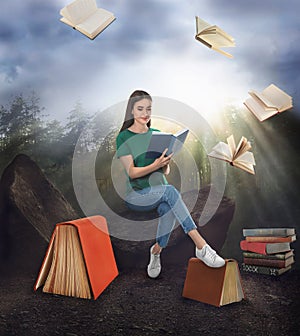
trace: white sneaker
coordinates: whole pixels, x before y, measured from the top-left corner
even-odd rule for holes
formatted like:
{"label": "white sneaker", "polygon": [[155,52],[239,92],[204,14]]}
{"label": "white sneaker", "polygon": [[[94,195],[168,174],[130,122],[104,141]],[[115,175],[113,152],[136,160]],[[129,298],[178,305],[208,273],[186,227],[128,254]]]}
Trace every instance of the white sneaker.
{"label": "white sneaker", "polygon": [[160,257],[160,254],[153,254],[152,251],[153,251],[154,245],[150,248],[150,260],[149,264],[147,268],[148,276],[151,278],[157,278],[161,271]]}
{"label": "white sneaker", "polygon": [[215,250],[214,250],[207,244],[206,243],[202,249],[198,249],[196,246],[196,257],[203,261],[204,263],[210,267],[217,268],[221,267],[225,265],[225,260],[218,255]]}

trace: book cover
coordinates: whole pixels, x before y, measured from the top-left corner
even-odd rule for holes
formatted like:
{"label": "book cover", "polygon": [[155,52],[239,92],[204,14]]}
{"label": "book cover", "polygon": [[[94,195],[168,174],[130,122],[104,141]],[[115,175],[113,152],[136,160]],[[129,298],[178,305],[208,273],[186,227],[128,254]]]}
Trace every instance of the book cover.
{"label": "book cover", "polygon": [[197,258],[190,258],[183,290],[182,296],[191,299],[210,304],[218,307],[235,302],[241,301],[244,297],[244,295],[238,266],[236,261],[232,259],[225,259],[226,262],[224,266],[219,268],[213,268],[208,266]]}
{"label": "book cover", "polygon": [[[95,300],[119,273],[116,264],[105,217],[99,216],[90,216],[92,217],[83,218],[57,224],[52,235],[47,251],[34,287],[34,291],[47,282],[47,292],[57,293],[61,294],[66,290],[68,293],[68,283],[74,280],[69,278],[72,274],[76,276],[78,282],[77,286],[83,282],[87,283]],[[63,263],[66,258],[69,260],[65,267],[56,268],[55,265],[61,259]],[[75,229],[76,235],[72,234],[72,228]],[[63,232],[70,227],[69,232]],[[89,298],[89,294],[85,295],[83,297]],[[81,263],[85,264],[79,267]],[[73,297],[78,295],[69,295]],[[81,274],[77,274],[78,270]]]}
{"label": "book cover", "polygon": [[249,236],[282,236],[280,237],[288,236],[296,234],[295,229],[296,228],[244,228],[243,231],[243,235],[244,237]]}
{"label": "book cover", "polygon": [[248,265],[244,263],[241,264],[242,271],[250,273],[262,274],[276,276],[280,275],[290,270],[291,269],[291,265],[284,268],[279,268],[263,266],[252,265]]}
{"label": "book cover", "polygon": [[280,243],[275,243],[255,242],[249,242],[245,240],[241,240],[243,241],[240,241],[240,246],[241,250],[246,251],[254,252],[262,254],[271,254],[289,251],[290,249],[290,243],[286,242]]}
{"label": "book cover", "polygon": [[147,158],[158,158],[163,152],[167,147],[168,149],[166,154],[167,156],[173,153],[175,154],[180,151],[187,137],[189,131],[188,129],[184,129],[174,134],[155,131],[153,131],[150,140],[146,155]]}

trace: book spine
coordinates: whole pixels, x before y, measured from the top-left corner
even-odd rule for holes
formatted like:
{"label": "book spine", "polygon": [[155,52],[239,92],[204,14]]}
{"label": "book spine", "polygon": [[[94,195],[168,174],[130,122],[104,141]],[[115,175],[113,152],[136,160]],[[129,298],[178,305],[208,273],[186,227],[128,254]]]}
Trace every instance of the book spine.
{"label": "book spine", "polygon": [[[277,276],[281,274],[280,269],[278,268],[262,266],[252,265],[248,265],[244,263],[242,263],[242,269],[244,272],[269,275]],[[291,268],[289,267],[286,269],[281,269],[285,271],[286,271]]]}
{"label": "book spine", "polygon": [[258,228],[254,229],[243,229],[243,235],[244,237],[249,236],[280,236],[284,237],[285,236],[289,236],[295,234],[295,229],[293,228]]}
{"label": "book spine", "polygon": [[254,258],[250,258],[244,257],[244,263],[248,265],[267,266],[271,267],[280,268],[286,267],[286,261],[284,260],[265,259]]}
{"label": "book spine", "polygon": [[264,259],[269,259],[280,260],[284,260],[293,255],[293,253],[288,253],[290,252],[280,254],[266,255],[261,254],[253,252],[249,252],[245,251],[243,253],[243,257],[251,258]]}
{"label": "book spine", "polygon": [[295,240],[295,237],[293,236],[282,237],[270,236],[264,236],[266,237],[260,236],[246,236],[246,238],[245,239],[250,242],[271,242],[275,243],[284,242],[291,242]]}
{"label": "book spine", "polygon": [[246,251],[248,251],[257,253],[266,255],[267,254],[266,249],[266,243],[251,242],[245,241],[247,240],[243,240],[240,242],[240,246],[241,250]]}

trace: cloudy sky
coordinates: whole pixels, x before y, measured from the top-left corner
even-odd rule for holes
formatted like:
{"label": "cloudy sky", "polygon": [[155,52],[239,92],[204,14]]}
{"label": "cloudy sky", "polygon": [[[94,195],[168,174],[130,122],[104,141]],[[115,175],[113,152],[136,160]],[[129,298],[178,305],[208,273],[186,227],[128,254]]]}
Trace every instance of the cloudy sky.
{"label": "cloudy sky", "polygon": [[[249,89],[261,90],[273,82],[294,97],[294,113],[298,113],[300,76],[300,48],[299,19],[300,5],[299,0],[230,0],[181,0],[97,0],[97,5],[114,13],[117,19],[93,41],[59,21],[59,10],[71,1],[65,0],[11,0],[2,2],[0,14],[0,104],[5,105],[16,95],[20,93],[26,94],[33,90],[37,93],[50,119],[64,120],[77,101],[81,102],[88,112],[93,113],[127,99],[133,90],[141,88],[153,95],[176,99],[189,105],[201,113],[215,114],[225,104],[235,102],[242,105],[242,101],[247,98]],[[207,48],[195,40],[195,14],[211,24],[216,24],[235,38],[236,47],[229,50],[235,57],[230,59]]]}

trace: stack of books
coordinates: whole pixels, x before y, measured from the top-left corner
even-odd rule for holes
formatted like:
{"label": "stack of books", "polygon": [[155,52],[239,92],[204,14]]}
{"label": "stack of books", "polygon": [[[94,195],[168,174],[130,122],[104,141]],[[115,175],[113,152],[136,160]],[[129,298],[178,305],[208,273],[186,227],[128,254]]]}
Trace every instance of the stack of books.
{"label": "stack of books", "polygon": [[246,272],[270,275],[280,275],[291,269],[294,262],[294,251],[289,244],[296,240],[296,235],[295,228],[255,228],[253,229],[243,229],[243,236],[246,238],[240,242],[240,246],[243,253],[243,257],[242,270]]}

